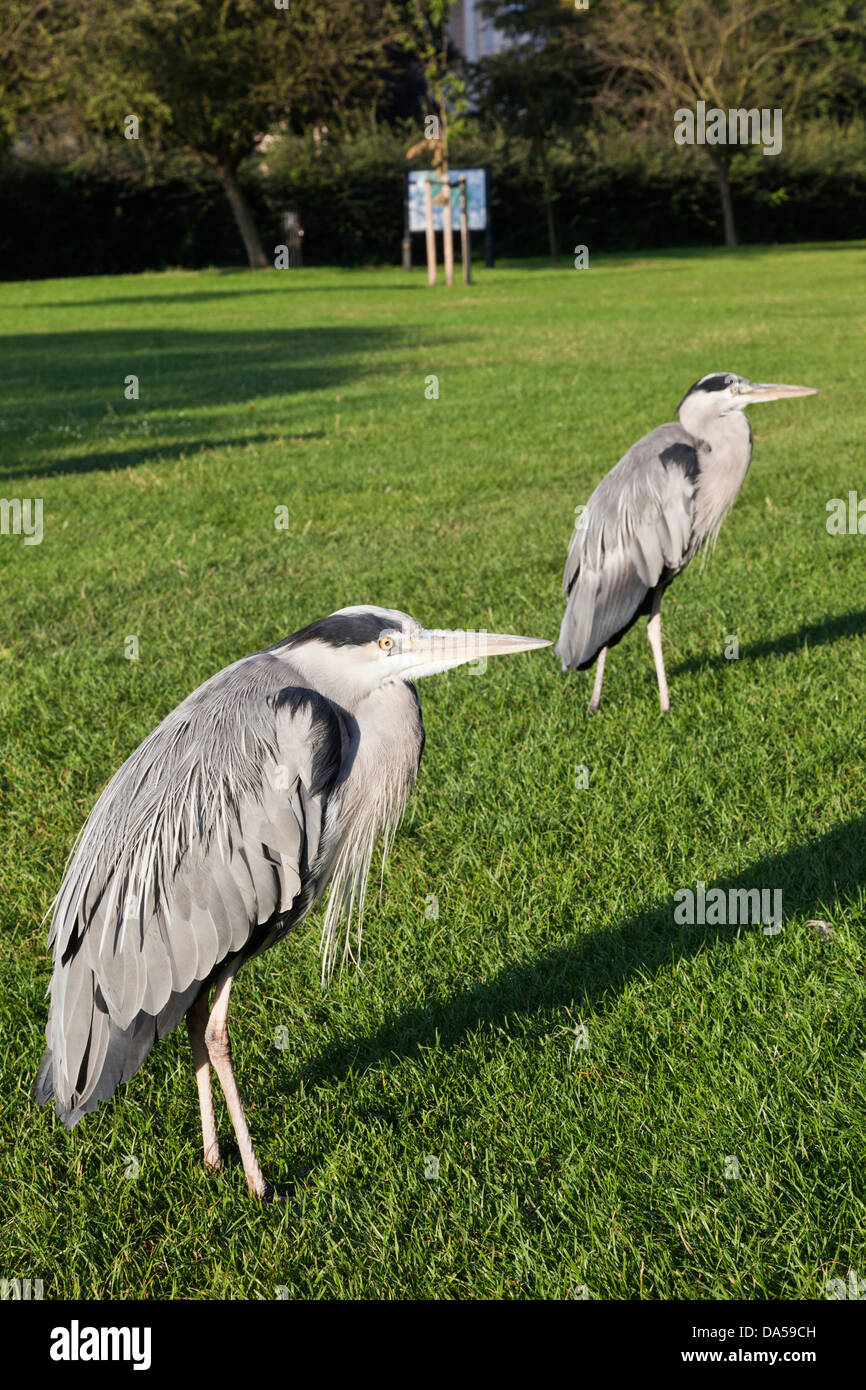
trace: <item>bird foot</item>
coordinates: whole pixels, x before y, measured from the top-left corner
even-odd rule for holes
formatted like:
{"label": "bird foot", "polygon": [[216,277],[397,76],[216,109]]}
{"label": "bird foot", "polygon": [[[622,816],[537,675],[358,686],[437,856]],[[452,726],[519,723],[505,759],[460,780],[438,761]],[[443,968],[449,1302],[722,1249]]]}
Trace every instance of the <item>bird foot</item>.
{"label": "bird foot", "polygon": [[219,1146],[216,1141],[210,1142],[206,1141],[204,1149],[204,1160],[205,1168],[210,1172],[220,1171],[222,1164],[221,1156]]}
{"label": "bird foot", "polygon": [[278,1191],[259,1174],[258,1177],[247,1174],[247,1180],[248,1190],[253,1198],[264,1203],[285,1204],[288,1199],[287,1195]]}
{"label": "bird foot", "polygon": [[229,1163],[233,1169],[242,1164],[250,1196],[262,1201],[269,1200],[268,1194],[269,1188],[254,1157],[251,1162],[245,1163],[243,1154],[238,1150],[230,1156]]}

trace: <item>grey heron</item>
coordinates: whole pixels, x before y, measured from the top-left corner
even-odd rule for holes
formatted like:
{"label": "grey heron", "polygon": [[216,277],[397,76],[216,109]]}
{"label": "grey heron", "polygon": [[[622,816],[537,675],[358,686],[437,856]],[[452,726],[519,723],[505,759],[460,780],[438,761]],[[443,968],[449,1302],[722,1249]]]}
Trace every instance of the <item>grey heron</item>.
{"label": "grey heron", "polygon": [[481,658],[551,645],[545,639],[426,629],[403,612],[374,606],[344,608],[227,667],[195,690],[153,730],[107,783],[74,845],[54,907],[49,937],[53,959],[46,1047],[33,1088],[38,1104],[54,1099],[57,1113],[69,1129],[137,1071],[152,1047],[186,1017],[195,1068],[206,1166],[221,1166],[209,1067],[217,1072],[234,1128],[249,1188],[257,1198],[266,1194],[232,1067],[227,1014],[232,981],[242,964],[286,936],[304,917],[330,882],[331,893],[323,924],[323,978],[330,978],[343,939],[343,959],[352,954],[353,926],[358,941],[371,855],[381,833],[388,847],[423,753],[424,731],[415,680]]}
{"label": "grey heron", "polygon": [[642,614],[649,614],[648,635],[654,659],[661,709],[666,714],[670,706],[661,642],[661,600],[667,585],[685,568],[702,544],[714,544],[720,527],[741,488],[751,460],[752,434],[743,409],[754,403],[817,394],[812,387],[756,383],[732,373],[710,373],[695,383],[679,403],[679,422],[660,426],[634,444],[597,486],[578,519],[572,537],[562,584],[567,603],[556,648],[564,671],[586,669],[598,662],[589,712],[599,709],[607,650],[618,642]]}

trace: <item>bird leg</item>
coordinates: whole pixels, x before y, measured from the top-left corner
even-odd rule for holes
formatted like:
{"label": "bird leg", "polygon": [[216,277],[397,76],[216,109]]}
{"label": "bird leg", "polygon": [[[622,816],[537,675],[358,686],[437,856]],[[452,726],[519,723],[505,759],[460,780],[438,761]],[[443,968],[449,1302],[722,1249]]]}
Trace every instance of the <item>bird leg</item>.
{"label": "bird leg", "polygon": [[653,599],[647,632],[653,655],[658,685],[661,711],[668,714],[670,710],[670,703],[662,650],[661,625],[660,609],[661,605],[661,593],[657,593]]}
{"label": "bird leg", "polygon": [[599,652],[596,664],[596,671],[593,689],[591,699],[589,706],[589,713],[594,714],[599,708],[607,651],[607,647],[602,647]]}
{"label": "bird leg", "polygon": [[204,990],[186,1015],[187,1028],[195,1066],[201,1118],[205,1166],[215,1171],[220,1168],[220,1155],[214,1113],[209,1056],[205,1038],[205,1032],[209,1014],[209,991]]}
{"label": "bird leg", "polygon": [[253,1195],[262,1200],[266,1194],[266,1184],[255,1155],[231,1061],[231,1049],[227,1021],[229,998],[237,965],[231,967],[218,979],[213,1006],[203,1034],[210,1060],[216,1070],[225,1098],[237,1139],[248,1186]]}

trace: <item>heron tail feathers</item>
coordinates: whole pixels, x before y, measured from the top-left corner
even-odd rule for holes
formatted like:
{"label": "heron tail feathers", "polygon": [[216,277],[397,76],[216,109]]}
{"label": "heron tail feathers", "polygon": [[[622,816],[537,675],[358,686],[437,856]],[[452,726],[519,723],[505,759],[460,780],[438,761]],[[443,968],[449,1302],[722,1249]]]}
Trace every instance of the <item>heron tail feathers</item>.
{"label": "heron tail feathers", "polygon": [[[63,1059],[63,1037],[59,1060],[49,1044],[45,1050],[34,1080],[33,1093],[35,1102],[41,1106],[53,1098],[58,1116],[66,1128],[71,1130],[85,1114],[92,1112],[102,1100],[109,1100],[120,1084],[129,1080],[139,1069],[158,1039],[167,1035],[182,1020],[203,987],[201,981],[193,981],[187,990],[174,992],[157,1017],[141,1011],[128,1027],[121,1028],[98,1006],[91,1010],[89,1034],[84,1045],[84,1054],[73,1078],[69,1071],[68,1058]],[[49,1018],[49,1034],[53,1019]]]}
{"label": "heron tail feathers", "polygon": [[46,1048],[43,1053],[33,1084],[33,1097],[36,1105],[42,1105],[48,1102],[53,1096],[53,1059],[50,1049]]}

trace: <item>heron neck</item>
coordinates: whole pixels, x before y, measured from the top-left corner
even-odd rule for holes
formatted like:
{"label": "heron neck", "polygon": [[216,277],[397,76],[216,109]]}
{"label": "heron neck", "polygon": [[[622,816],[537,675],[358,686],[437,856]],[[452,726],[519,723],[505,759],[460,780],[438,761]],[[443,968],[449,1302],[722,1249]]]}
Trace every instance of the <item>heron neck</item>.
{"label": "heron neck", "polygon": [[698,452],[700,471],[696,499],[697,508],[696,529],[701,539],[714,537],[741,488],[750,464],[752,448],[752,436],[748,421],[743,413],[739,412],[714,421],[702,429]]}
{"label": "heron neck", "polygon": [[357,706],[369,695],[369,688],[364,683],[361,671],[354,673],[350,664],[346,663],[342,649],[314,641],[276,653],[301,679],[302,683],[354,716]]}

